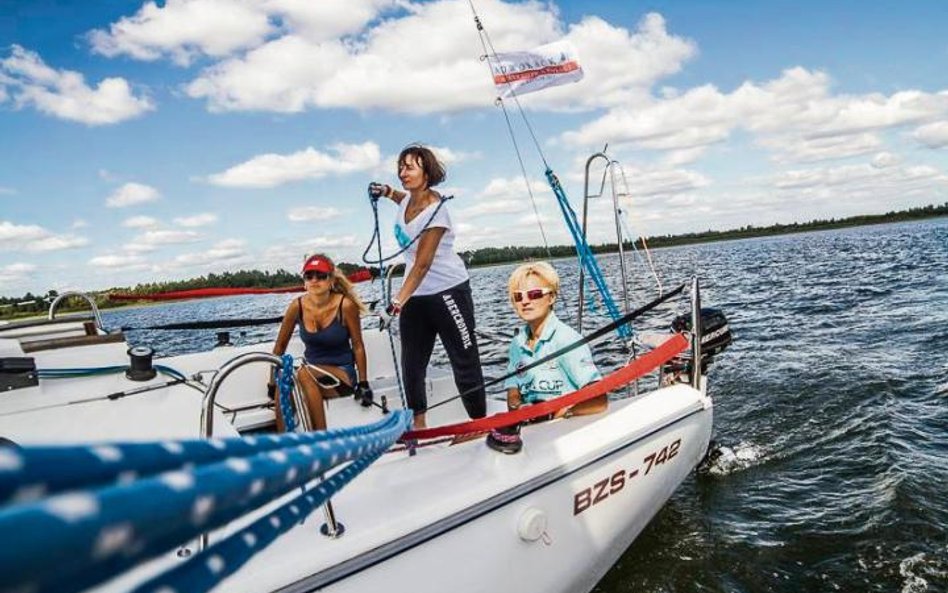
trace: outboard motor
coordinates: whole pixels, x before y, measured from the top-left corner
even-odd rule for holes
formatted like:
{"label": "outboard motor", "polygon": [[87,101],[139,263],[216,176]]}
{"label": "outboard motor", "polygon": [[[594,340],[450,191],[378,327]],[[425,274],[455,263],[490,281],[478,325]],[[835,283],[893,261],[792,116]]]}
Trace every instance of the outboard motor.
{"label": "outboard motor", "polygon": [[[723,351],[732,343],[733,339],[726,316],[721,310],[713,308],[701,308],[702,335],[701,342],[701,370],[702,374],[706,373],[708,367],[713,361],[713,357]],[[684,357],[679,357],[670,361],[663,371],[667,373],[690,371],[691,355]],[[690,332],[692,328],[692,317],[690,313],[686,313],[675,318],[671,324],[671,331],[676,332]]]}

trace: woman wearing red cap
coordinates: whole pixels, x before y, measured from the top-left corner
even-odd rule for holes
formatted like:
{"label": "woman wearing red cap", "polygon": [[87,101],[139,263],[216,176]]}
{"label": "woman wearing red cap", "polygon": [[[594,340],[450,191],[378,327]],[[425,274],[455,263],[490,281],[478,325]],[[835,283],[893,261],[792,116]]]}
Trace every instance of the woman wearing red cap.
{"label": "woman wearing red cap", "polygon": [[486,416],[486,399],[476,337],[473,304],[468,273],[463,261],[453,249],[454,231],[442,196],[431,188],[445,180],[445,169],[430,149],[419,145],[411,145],[402,150],[398,158],[398,175],[404,191],[395,190],[391,186],[372,183],[369,190],[373,198],[386,197],[399,205],[395,234],[406,258],[406,273],[400,289],[387,309],[389,315],[400,315],[401,362],[408,406],[414,411],[414,428],[426,427],[426,372],[435,341],[439,336],[450,360],[456,384],[468,415],[473,419]]}
{"label": "woman wearing red cap", "polygon": [[[319,430],[327,427],[323,400],[327,397],[355,393],[365,405],[370,405],[372,395],[366,376],[366,358],[361,329],[360,315],[367,309],[346,277],[326,255],[318,254],[307,258],[301,271],[306,294],[292,301],[286,311],[272,352],[281,357],[285,351],[294,327],[298,328],[301,339],[305,346],[305,362],[297,376],[306,395],[312,429]],[[278,427],[283,430],[283,420],[277,405]]]}

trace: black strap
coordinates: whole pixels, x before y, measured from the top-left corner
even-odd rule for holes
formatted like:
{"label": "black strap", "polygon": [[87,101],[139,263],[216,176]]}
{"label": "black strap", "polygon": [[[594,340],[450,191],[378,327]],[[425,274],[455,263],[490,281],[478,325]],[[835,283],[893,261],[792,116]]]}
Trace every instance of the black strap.
{"label": "black strap", "polygon": [[124,326],[120,327],[122,331],[147,330],[179,330],[210,329],[253,326],[266,325],[278,323],[283,320],[283,316],[267,318],[220,319],[216,320],[182,322],[160,325],[136,327]]}
{"label": "black strap", "polygon": [[512,372],[461,393],[436,404],[428,406],[429,410],[493,385],[515,376],[520,373],[534,368],[542,364],[559,357],[581,346],[597,339],[621,326],[626,324],[682,292],[686,285],[682,284],[665,295],[659,297],[618,319],[602,327],[588,335],[556,351]]}

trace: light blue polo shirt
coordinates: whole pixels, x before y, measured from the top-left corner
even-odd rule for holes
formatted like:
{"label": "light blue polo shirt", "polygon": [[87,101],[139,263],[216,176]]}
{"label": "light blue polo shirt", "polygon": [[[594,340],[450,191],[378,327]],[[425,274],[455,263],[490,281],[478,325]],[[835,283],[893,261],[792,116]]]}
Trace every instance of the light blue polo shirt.
{"label": "light blue polo shirt", "polygon": [[[519,388],[523,403],[535,403],[551,399],[574,391],[594,381],[601,379],[601,375],[592,359],[592,354],[588,346],[584,344],[561,356],[507,379],[504,384],[505,389]],[[581,339],[581,335],[570,327],[562,322],[551,311],[533,351],[528,347],[529,329],[526,325],[520,327],[510,344],[507,370],[508,374]]]}

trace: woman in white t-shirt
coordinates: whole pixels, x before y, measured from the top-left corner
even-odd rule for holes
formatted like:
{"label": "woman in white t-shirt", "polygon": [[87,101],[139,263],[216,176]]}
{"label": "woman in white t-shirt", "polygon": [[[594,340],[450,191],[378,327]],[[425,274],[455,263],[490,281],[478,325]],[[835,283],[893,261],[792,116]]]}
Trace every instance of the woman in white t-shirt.
{"label": "woman in white t-shirt", "polygon": [[395,228],[396,238],[403,249],[406,261],[406,274],[400,290],[387,308],[388,315],[401,315],[399,321],[403,376],[408,404],[414,412],[414,429],[426,427],[426,372],[436,337],[440,338],[450,360],[456,384],[468,414],[472,419],[486,416],[486,399],[475,331],[475,324],[469,276],[462,260],[453,249],[455,234],[442,196],[431,188],[445,180],[445,169],[430,149],[420,145],[409,145],[398,156],[398,175],[404,191],[396,190],[389,185],[371,184],[372,197],[388,197],[400,207]]}

